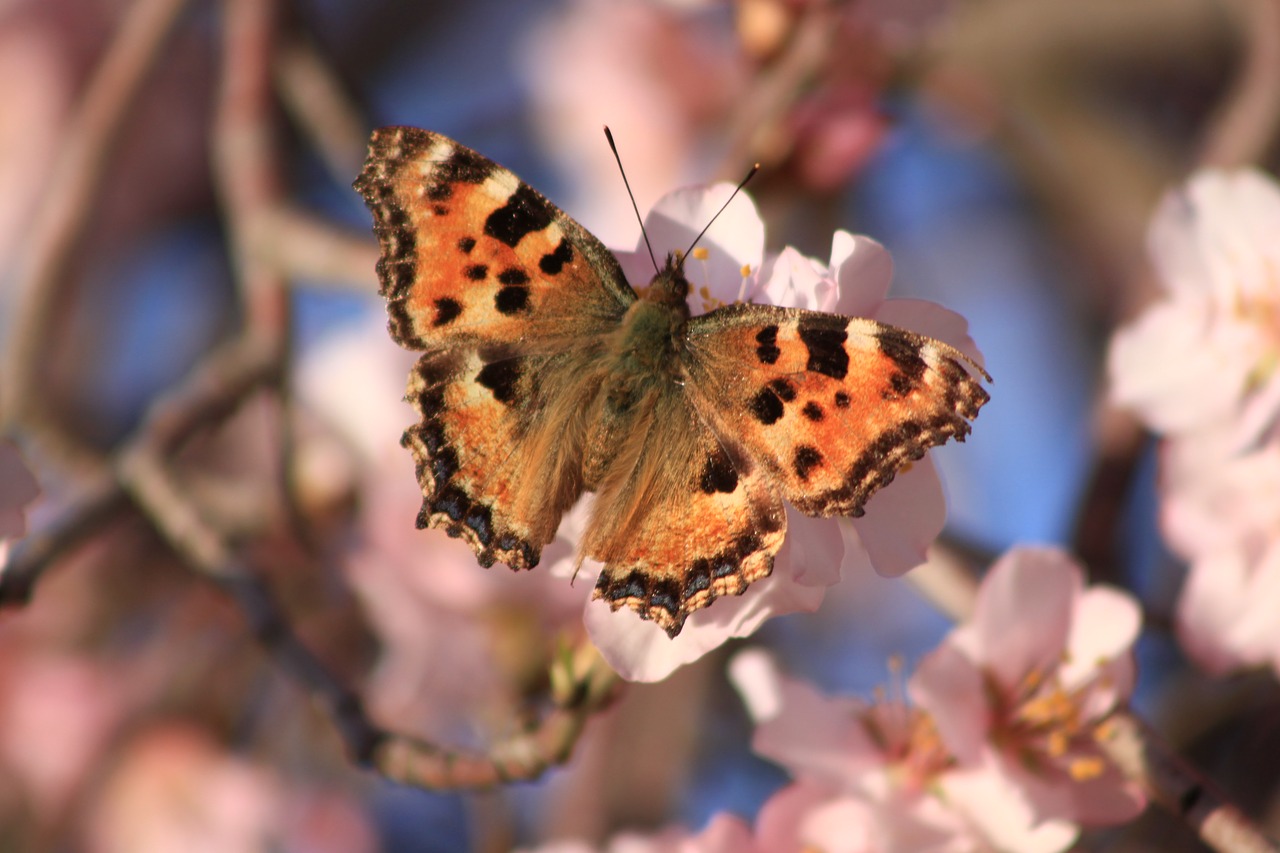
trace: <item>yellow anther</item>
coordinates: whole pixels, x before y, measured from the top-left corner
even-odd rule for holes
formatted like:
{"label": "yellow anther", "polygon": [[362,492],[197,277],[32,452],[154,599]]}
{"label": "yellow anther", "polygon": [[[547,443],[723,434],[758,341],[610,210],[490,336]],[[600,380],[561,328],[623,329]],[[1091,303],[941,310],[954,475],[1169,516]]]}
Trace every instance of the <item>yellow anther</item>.
{"label": "yellow anther", "polygon": [[1102,758],[1095,756],[1077,758],[1068,764],[1068,774],[1076,781],[1086,781],[1100,777],[1105,771],[1106,765]]}
{"label": "yellow anther", "polygon": [[709,251],[703,247],[695,247],[691,254],[696,260],[703,261],[707,260],[709,257]]}

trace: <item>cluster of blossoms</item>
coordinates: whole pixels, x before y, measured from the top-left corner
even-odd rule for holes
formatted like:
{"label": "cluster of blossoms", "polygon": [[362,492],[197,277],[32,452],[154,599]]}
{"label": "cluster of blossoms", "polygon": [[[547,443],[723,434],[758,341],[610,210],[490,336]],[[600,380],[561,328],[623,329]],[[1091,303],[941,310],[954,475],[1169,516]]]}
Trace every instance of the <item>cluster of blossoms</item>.
{"label": "cluster of blossoms", "polygon": [[1115,399],[1135,411],[1161,438],[1160,517],[1166,541],[1190,566],[1178,606],[1177,623],[1181,642],[1198,664],[1217,675],[1248,666],[1280,667],[1280,506],[1280,244],[1280,186],[1256,170],[1227,171],[1201,171],[1162,202],[1151,225],[1148,247],[1164,288],[1161,298],[1115,337],[1109,363]]}
{"label": "cluster of blossoms", "polygon": [[[955,629],[923,660],[907,684],[907,698],[882,698],[875,702],[822,695],[806,683],[781,675],[766,653],[749,649],[731,663],[731,676],[757,725],[753,748],[789,771],[794,781],[767,800],[753,826],[721,814],[698,835],[671,830],[653,837],[618,837],[605,850],[631,853],[743,851],[848,851],[956,853],[997,850],[1042,853],[1065,850],[1074,842],[1081,825],[1113,825],[1133,819],[1146,805],[1141,792],[1110,765],[1095,742],[1109,714],[1127,701],[1135,678],[1131,649],[1140,629],[1140,610],[1132,597],[1108,587],[1084,587],[1081,569],[1056,549],[1014,549],[992,567],[979,592],[973,619]],[[586,845],[562,844],[541,848],[541,852],[588,853]]]}

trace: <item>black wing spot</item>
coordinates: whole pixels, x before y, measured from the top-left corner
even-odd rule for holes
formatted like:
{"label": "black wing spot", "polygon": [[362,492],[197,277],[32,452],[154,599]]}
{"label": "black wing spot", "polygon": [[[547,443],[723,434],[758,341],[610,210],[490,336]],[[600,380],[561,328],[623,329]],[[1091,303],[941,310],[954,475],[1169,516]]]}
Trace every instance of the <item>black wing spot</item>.
{"label": "black wing spot", "polygon": [[809,355],[806,369],[837,379],[844,379],[848,373],[849,357],[844,345],[847,339],[847,331],[843,329],[822,328],[802,323],[799,328],[799,336],[807,348]]}
{"label": "black wing spot", "polygon": [[462,305],[457,301],[451,298],[443,297],[435,300],[434,304],[436,309],[436,313],[432,324],[437,327],[447,325],[459,316],[462,312]]}
{"label": "black wing spot", "polygon": [[507,286],[500,289],[495,297],[495,306],[499,312],[505,315],[512,315],[522,312],[528,307],[529,297],[529,291],[527,287],[521,286]]}
{"label": "black wing spot", "polygon": [[521,269],[514,267],[510,267],[501,271],[497,277],[500,283],[504,285],[526,285],[529,281],[529,276]]}
{"label": "black wing spot", "polygon": [[460,466],[456,452],[451,448],[445,447],[432,458],[430,466],[434,488],[434,490],[442,490],[447,483],[457,472]]}
{"label": "black wing spot", "polygon": [[927,363],[922,356],[920,345],[898,329],[885,329],[878,334],[877,341],[881,352],[890,358],[898,368],[906,381],[913,385],[921,380],[927,370]]}
{"label": "black wing spot", "polygon": [[793,468],[796,474],[802,481],[807,479],[812,470],[823,463],[823,457],[820,451],[810,445],[801,445],[796,448],[793,460]]}
{"label": "black wing spot", "polygon": [[457,245],[460,251],[465,254],[470,254],[476,246],[476,240],[471,237],[464,237],[459,240]]}
{"label": "black wing spot", "polygon": [[[429,193],[430,201],[443,201],[452,196],[452,184],[459,183],[480,184],[489,178],[498,168],[493,162],[486,159],[471,150],[458,146],[453,151],[450,156],[440,163],[432,176],[433,180],[437,182]],[[432,192],[441,192],[441,197],[431,197]]]}
{"label": "black wing spot", "polygon": [[774,391],[765,387],[750,400],[749,407],[754,417],[764,425],[770,425],[781,419],[784,413],[783,402]]}
{"label": "black wing spot", "polygon": [[[673,617],[678,615],[681,603],[680,596],[680,590],[677,580],[664,580],[655,582],[649,594],[647,605],[651,608],[660,608],[665,610]],[[642,614],[646,618],[651,618],[646,614]]]}
{"label": "black wing spot", "polygon": [[772,380],[769,384],[769,388],[785,403],[789,403],[795,400],[796,396],[796,390],[794,384],[785,379],[780,378]]}
{"label": "black wing spot", "polygon": [[470,505],[470,501],[462,491],[456,487],[450,486],[440,491],[431,502],[431,512],[436,513],[443,513],[454,521],[461,521]]}
{"label": "black wing spot", "polygon": [[553,252],[543,255],[539,262],[539,267],[544,274],[553,275],[560,273],[564,266],[573,260],[573,250],[567,238],[562,237],[557,247]]}
{"label": "black wing spot", "polygon": [[851,399],[848,393],[842,390],[836,392],[833,399],[835,406],[842,409],[850,407]]}
{"label": "black wing spot", "polygon": [[488,272],[488,267],[483,264],[474,264],[467,267],[464,272],[465,276],[470,280],[475,281],[480,281],[486,279]]}
{"label": "black wing spot", "polygon": [[816,402],[811,400],[805,404],[801,411],[804,416],[809,420],[813,422],[821,422],[825,417],[825,412],[821,405]]}
{"label": "black wing spot", "polygon": [[898,400],[906,397],[916,388],[919,383],[900,370],[892,375],[889,381],[889,387],[881,391],[881,397],[886,400]]}
{"label": "black wing spot", "polygon": [[707,458],[700,480],[700,487],[705,494],[713,494],[718,492],[727,494],[735,491],[738,484],[738,475],[729,457],[722,450],[718,450]]}
{"label": "black wing spot", "polygon": [[463,521],[476,535],[477,539],[482,546],[488,547],[492,541],[493,535],[492,515],[490,510],[486,505],[475,503],[466,514]]}
{"label": "black wing spot", "polygon": [[497,401],[509,406],[516,399],[517,386],[520,376],[520,370],[518,362],[514,359],[507,359],[485,365],[476,375],[476,380],[481,386],[490,390]]}
{"label": "black wing spot", "polygon": [[528,234],[547,228],[553,220],[553,215],[548,203],[526,184],[521,183],[503,206],[493,211],[485,221],[484,233],[514,248]]}
{"label": "black wing spot", "polygon": [[781,352],[776,343],[779,329],[777,325],[771,325],[763,328],[756,334],[757,347],[756,351],[757,357],[761,363],[772,365],[779,359]]}

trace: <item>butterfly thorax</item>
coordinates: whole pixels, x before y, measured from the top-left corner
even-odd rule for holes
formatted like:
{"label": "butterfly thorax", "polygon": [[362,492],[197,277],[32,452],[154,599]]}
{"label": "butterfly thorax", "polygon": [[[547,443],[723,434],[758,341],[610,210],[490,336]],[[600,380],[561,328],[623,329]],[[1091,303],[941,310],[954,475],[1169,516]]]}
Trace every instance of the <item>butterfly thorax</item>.
{"label": "butterfly thorax", "polygon": [[608,343],[606,378],[592,407],[589,419],[584,477],[588,488],[596,488],[602,470],[628,449],[619,445],[628,438],[642,438],[647,432],[656,396],[672,393],[682,382],[680,352],[690,314],[686,299],[688,283],[670,256],[664,268],[641,293],[641,297],[630,305]]}

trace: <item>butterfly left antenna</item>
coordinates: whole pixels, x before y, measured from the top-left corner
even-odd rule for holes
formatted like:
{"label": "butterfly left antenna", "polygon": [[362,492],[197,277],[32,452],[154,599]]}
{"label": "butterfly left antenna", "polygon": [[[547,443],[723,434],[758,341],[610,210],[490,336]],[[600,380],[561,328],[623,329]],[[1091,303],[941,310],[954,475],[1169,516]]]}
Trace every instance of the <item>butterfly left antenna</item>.
{"label": "butterfly left antenna", "polygon": [[761,168],[759,163],[755,163],[733,191],[726,201],[697,236],[679,259],[679,265],[683,266],[684,258],[689,256],[702,238],[716,220],[724,211],[737,195]]}
{"label": "butterfly left antenna", "polygon": [[614,139],[607,124],[603,130],[616,160],[634,210],[640,225],[644,241],[656,273],[660,271],[641,216],[636,202],[625,173]]}

